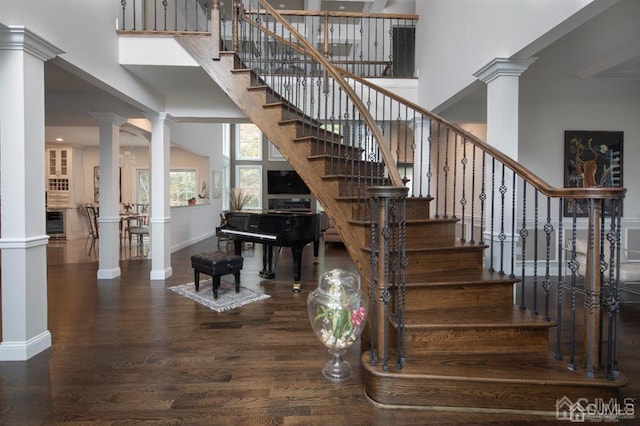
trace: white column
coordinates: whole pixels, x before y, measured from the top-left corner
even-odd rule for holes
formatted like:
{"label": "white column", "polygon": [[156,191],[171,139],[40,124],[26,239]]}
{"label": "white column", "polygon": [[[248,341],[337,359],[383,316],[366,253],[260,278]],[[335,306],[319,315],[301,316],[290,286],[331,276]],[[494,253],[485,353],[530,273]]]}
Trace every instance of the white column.
{"label": "white column", "polygon": [[48,242],[45,226],[45,159],[44,62],[63,52],[23,27],[0,27],[0,170],[2,207],[0,248],[2,252],[2,341],[0,345],[0,361],[27,360],[51,346],[51,337],[47,323],[47,269],[46,246]]}
{"label": "white column", "polygon": [[[514,60],[502,58],[496,58],[473,75],[487,84],[487,143],[495,147],[513,159],[518,161],[519,129],[519,77],[537,58]],[[513,244],[518,242],[517,230],[512,225],[515,212],[511,207],[514,194],[513,175],[509,169],[503,170],[501,165],[494,170],[490,160],[487,166],[486,184],[487,192],[485,241],[493,245],[493,250],[487,249],[485,257],[486,266],[492,266],[494,270],[511,273],[510,262]],[[493,218],[493,231],[490,225]]]}
{"label": "white column", "polygon": [[170,261],[171,225],[169,190],[170,158],[170,127],[173,122],[171,116],[165,113],[147,114],[152,126],[152,132],[150,161],[151,165],[150,185],[151,189],[150,205],[150,225],[151,264],[150,280],[164,280],[172,275],[172,269]]}
{"label": "white column", "polygon": [[111,279],[121,276],[119,261],[121,244],[120,237],[120,218],[119,214],[120,181],[119,156],[120,144],[119,134],[120,126],[125,123],[125,119],[113,113],[91,113],[92,117],[99,123],[99,158],[100,169],[99,198],[99,215],[98,219],[99,237],[99,266],[97,274],[97,279]]}

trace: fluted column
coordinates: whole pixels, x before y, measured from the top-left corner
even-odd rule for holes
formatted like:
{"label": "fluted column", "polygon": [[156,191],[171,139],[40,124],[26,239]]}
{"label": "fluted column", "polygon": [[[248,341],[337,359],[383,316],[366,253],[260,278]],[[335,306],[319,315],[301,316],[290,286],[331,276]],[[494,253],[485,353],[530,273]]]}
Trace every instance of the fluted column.
{"label": "fluted column", "polygon": [[151,148],[151,167],[150,184],[151,188],[150,207],[150,226],[151,264],[150,280],[163,280],[172,275],[172,269],[170,261],[171,235],[171,222],[169,192],[170,154],[170,127],[173,122],[171,116],[165,113],[149,114],[147,116],[152,125]]}
{"label": "fluted column", "polygon": [[0,345],[0,361],[27,360],[51,346],[51,337],[47,322],[47,269],[46,246],[48,242],[45,224],[45,159],[44,62],[63,52],[23,27],[0,27],[0,168],[2,211],[0,248],[2,252],[2,341]]}
{"label": "fluted column", "polygon": [[100,166],[99,201],[99,215],[98,219],[99,235],[99,266],[97,274],[97,279],[112,279],[120,276],[121,272],[119,264],[120,236],[120,218],[119,214],[120,181],[119,158],[120,142],[119,133],[121,125],[125,123],[125,119],[113,113],[91,113],[92,117],[99,123],[99,162]]}

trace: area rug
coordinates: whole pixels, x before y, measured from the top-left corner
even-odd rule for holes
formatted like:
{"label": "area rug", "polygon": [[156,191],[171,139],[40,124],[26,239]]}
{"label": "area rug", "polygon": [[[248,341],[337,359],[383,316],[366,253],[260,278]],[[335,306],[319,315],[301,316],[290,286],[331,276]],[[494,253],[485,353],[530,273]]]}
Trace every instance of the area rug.
{"label": "area rug", "polygon": [[169,287],[168,289],[173,291],[215,311],[220,312],[240,307],[253,302],[269,298],[270,296],[266,294],[262,294],[242,286],[241,285],[239,294],[235,292],[235,284],[222,281],[218,290],[218,298],[214,300],[213,296],[212,279],[200,281],[199,291],[195,292],[195,285],[193,282],[181,285]]}

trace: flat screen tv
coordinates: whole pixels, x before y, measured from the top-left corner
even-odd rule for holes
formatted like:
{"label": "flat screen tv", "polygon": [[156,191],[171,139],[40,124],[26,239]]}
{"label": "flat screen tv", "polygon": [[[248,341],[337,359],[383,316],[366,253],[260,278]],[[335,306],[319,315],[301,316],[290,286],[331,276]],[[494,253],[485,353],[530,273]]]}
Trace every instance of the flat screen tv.
{"label": "flat screen tv", "polygon": [[267,170],[267,182],[268,194],[310,194],[310,190],[298,174],[292,170]]}

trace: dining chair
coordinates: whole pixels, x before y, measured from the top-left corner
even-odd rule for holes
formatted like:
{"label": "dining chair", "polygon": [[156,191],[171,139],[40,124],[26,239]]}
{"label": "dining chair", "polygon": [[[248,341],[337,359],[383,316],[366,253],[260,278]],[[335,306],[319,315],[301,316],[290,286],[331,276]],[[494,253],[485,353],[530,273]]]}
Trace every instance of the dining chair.
{"label": "dining chair", "polygon": [[87,223],[88,230],[88,234],[87,238],[85,242],[85,251],[87,244],[91,239],[91,243],[89,247],[88,255],[91,255],[91,253],[95,247],[95,243],[99,236],[98,219],[97,221],[98,215],[96,207],[91,205],[85,205],[85,216]]}
{"label": "dining chair", "polygon": [[136,204],[136,212],[138,215],[138,220],[136,226],[129,226],[128,230],[129,248],[131,251],[133,236],[136,235],[140,249],[143,245],[144,239],[145,236],[149,237],[148,216],[148,204]]}

